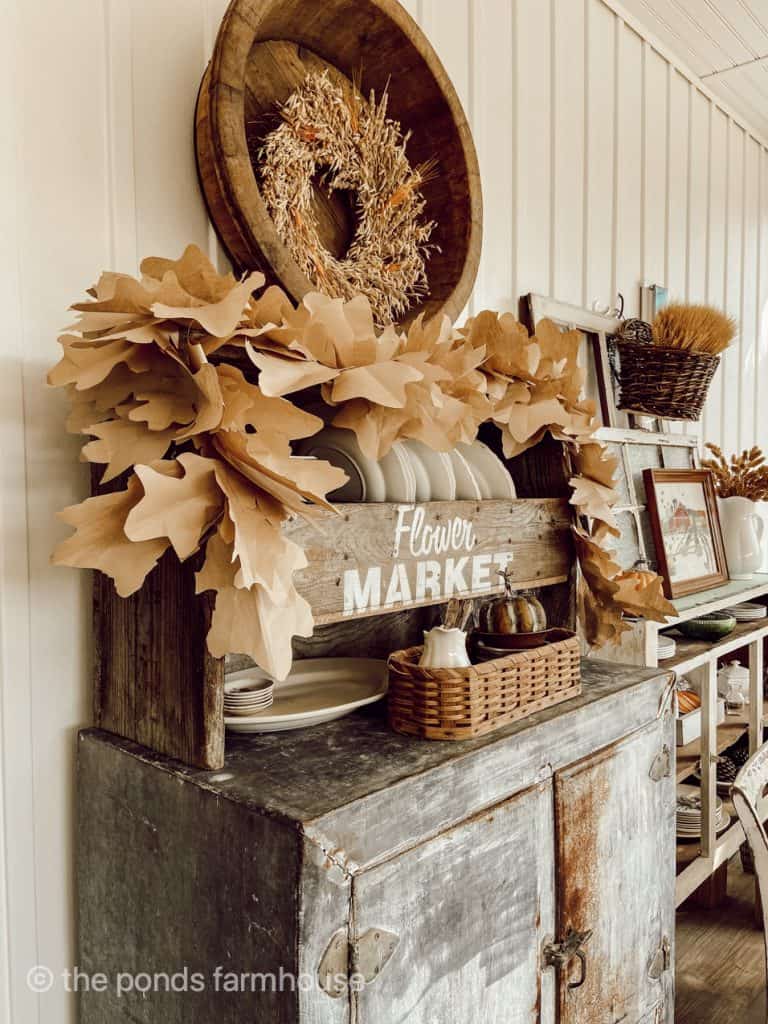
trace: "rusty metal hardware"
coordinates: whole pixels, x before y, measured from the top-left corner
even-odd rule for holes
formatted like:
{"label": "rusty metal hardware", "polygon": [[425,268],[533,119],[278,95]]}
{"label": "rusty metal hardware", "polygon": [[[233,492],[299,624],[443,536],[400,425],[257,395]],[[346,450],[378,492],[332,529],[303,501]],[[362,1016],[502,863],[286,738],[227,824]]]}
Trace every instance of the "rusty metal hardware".
{"label": "rusty metal hardware", "polygon": [[369,929],[356,940],[350,942],[346,929],[341,928],[331,937],[318,966],[318,983],[327,995],[336,1000],[346,994],[350,984],[350,973],[356,976],[355,983],[359,986],[371,983],[377,978],[390,959],[399,942],[399,936],[380,928]]}
{"label": "rusty metal hardware", "polygon": [[588,942],[592,935],[592,931],[578,932],[570,929],[563,942],[546,944],[543,949],[543,962],[545,967],[553,967],[558,970],[565,969],[574,958],[578,959],[580,966],[580,976],[577,981],[568,983],[568,988],[572,991],[583,986],[587,977],[587,958],[582,946]]}
{"label": "rusty metal hardware", "polygon": [[672,769],[672,755],[669,747],[665,744],[659,754],[655,757],[650,769],[650,778],[655,782],[660,782],[662,779],[670,777]]}

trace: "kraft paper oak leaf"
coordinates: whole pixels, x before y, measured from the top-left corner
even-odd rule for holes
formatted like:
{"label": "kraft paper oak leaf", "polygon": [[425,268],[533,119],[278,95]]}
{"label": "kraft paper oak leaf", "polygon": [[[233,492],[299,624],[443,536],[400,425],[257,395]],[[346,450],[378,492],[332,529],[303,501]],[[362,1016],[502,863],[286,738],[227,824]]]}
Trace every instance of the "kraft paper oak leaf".
{"label": "kraft paper oak leaf", "polygon": [[89,462],[107,464],[101,481],[103,483],[109,482],[134,465],[152,463],[165,455],[174,439],[174,430],[154,431],[149,429],[145,423],[136,423],[126,419],[118,419],[93,425],[88,431],[98,439],[87,444],[82,448],[82,457]]}
{"label": "kraft paper oak leaf", "polygon": [[283,435],[290,440],[302,439],[318,433],[323,427],[323,420],[319,417],[300,409],[291,402],[280,398],[265,395],[259,386],[248,382],[240,369],[234,366],[220,365],[217,370],[224,400],[224,414],[220,429],[234,429],[244,431],[248,425],[256,429]]}
{"label": "kraft paper oak leaf", "polygon": [[239,567],[236,563],[233,542],[225,540],[220,527],[209,536],[205,548],[205,560],[201,570],[195,574],[196,587],[195,591],[198,595],[206,591],[212,590],[217,591],[224,588],[234,586],[234,578]]}
{"label": "kraft paper oak leaf", "polygon": [[201,434],[216,430],[220,425],[224,407],[224,402],[217,372],[213,365],[206,363],[192,375],[192,381],[196,390],[194,402],[196,410],[196,415],[192,424],[177,434],[175,439],[180,442]]}
{"label": "kraft paper oak leaf", "polygon": [[[265,280],[263,274],[256,272],[247,276],[243,282],[237,285],[223,298],[217,302],[198,305],[191,300],[188,305],[171,306],[161,302],[154,302],[151,308],[154,315],[163,319],[192,320],[199,324],[207,333],[217,338],[229,337],[235,332],[252,292],[262,286]],[[171,275],[166,274],[164,281]]]}
{"label": "kraft paper oak leaf", "polygon": [[202,538],[223,511],[224,499],[216,474],[218,462],[190,453],[184,453],[175,461],[183,470],[183,477],[169,476],[147,465],[136,465],[135,472],[144,489],[144,496],[129,513],[125,525],[125,533],[132,541],[144,541],[160,538],[167,538],[182,562],[198,550]]}
{"label": "kraft paper oak leaf", "polygon": [[237,473],[218,463],[216,470],[218,484],[227,498],[227,514],[234,527],[232,553],[240,565],[233,582],[236,587],[247,588],[257,585],[262,587],[276,600],[284,599],[290,590],[293,573],[307,566],[306,557],[302,549],[288,539],[280,528],[275,526],[265,517],[253,488]]}
{"label": "kraft paper oak leaf", "polygon": [[250,359],[260,371],[259,385],[265,395],[279,397],[333,380],[339,373],[338,369],[325,366],[315,360],[301,360],[284,358],[258,351],[247,341],[245,347]]}
{"label": "kraft paper oak leaf", "polygon": [[127,597],[139,590],[146,577],[155,566],[169,545],[167,539],[159,538],[139,543],[129,540],[124,529],[126,519],[143,494],[141,483],[132,475],[125,490],[90,498],[78,505],[64,509],[59,515],[67,524],[76,528],[76,532],[57,546],[52,557],[53,564],[81,568],[98,569],[114,580],[117,593],[122,597]]}
{"label": "kraft paper oak leaf", "polygon": [[244,435],[230,431],[221,431],[212,436],[213,447],[223,459],[259,488],[271,495],[292,511],[306,516],[312,514],[310,503],[334,511],[333,507],[324,496],[342,486],[348,479],[343,470],[317,459],[293,457],[286,438],[282,435]]}
{"label": "kraft paper oak leaf", "polygon": [[189,425],[195,417],[195,407],[190,395],[179,389],[180,379],[175,376],[153,377],[142,390],[135,390],[133,394],[136,402],[140,403],[128,413],[128,418],[136,422],[144,422],[150,430],[164,430],[175,424],[179,426]]}
{"label": "kraft paper oak leaf", "polygon": [[584,476],[577,476],[570,479],[569,484],[574,490],[569,502],[576,507],[579,513],[600,521],[615,536],[621,536],[611,507],[618,501],[618,495],[612,487],[608,487]]}
{"label": "kraft paper oak leaf", "polygon": [[366,400],[352,400],[343,404],[332,420],[333,426],[354,431],[361,450],[367,457],[378,461],[387,454],[396,440],[400,437],[402,428],[409,418],[408,410],[394,410],[374,405]]}
{"label": "kraft paper oak leaf", "polygon": [[167,273],[173,274],[181,287],[189,294],[206,303],[215,303],[226,297],[238,283],[232,273],[220,274],[206,255],[198,246],[191,244],[186,247],[180,259],[176,260],[159,257],[147,257],[140,263],[140,272],[147,277],[161,282]]}
{"label": "kraft paper oak leaf", "polygon": [[292,664],[292,636],[311,637],[314,631],[314,622],[309,604],[294,589],[283,602],[275,602],[263,588],[242,589],[233,586],[218,590],[207,643],[210,653],[215,657],[223,657],[231,653],[241,653],[249,656],[271,676],[279,681],[284,680],[290,672]]}
{"label": "kraft paper oak leaf", "polygon": [[332,385],[331,398],[334,405],[355,399],[364,399],[376,404],[391,408],[403,408],[406,403],[406,386],[410,383],[417,382],[423,379],[423,374],[417,369],[407,364],[393,360],[385,362],[356,367],[341,372]]}
{"label": "kraft paper oak leaf", "polygon": [[147,355],[142,348],[138,348],[124,339],[98,344],[91,344],[76,335],[63,335],[58,339],[64,350],[63,358],[49,373],[47,379],[50,386],[61,386],[74,384],[78,390],[90,389],[104,381],[118,364],[123,363],[136,372],[143,372],[150,368]]}
{"label": "kraft paper oak leaf", "polygon": [[574,455],[574,462],[579,475],[587,477],[608,488],[612,488],[614,484],[615,473],[618,468],[618,459],[609,452],[606,446],[599,442],[582,444]]}
{"label": "kraft paper oak leaf", "polygon": [[643,585],[638,584],[637,580],[620,576],[617,580],[618,588],[614,596],[615,601],[619,604],[626,613],[663,623],[669,618],[677,615],[676,609],[665,597],[663,591],[663,580],[658,576]]}

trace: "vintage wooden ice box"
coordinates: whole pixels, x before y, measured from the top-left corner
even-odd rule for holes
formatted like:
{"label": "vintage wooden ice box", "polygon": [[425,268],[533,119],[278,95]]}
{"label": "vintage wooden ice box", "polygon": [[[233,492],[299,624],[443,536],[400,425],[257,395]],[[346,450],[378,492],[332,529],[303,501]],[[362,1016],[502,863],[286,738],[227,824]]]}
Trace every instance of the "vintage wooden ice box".
{"label": "vintage wooden ice box", "polygon": [[106,991],[82,994],[82,1024],[354,1024],[554,1024],[673,1024],[674,851],[674,722],[666,673],[585,661],[583,695],[481,739],[463,743],[428,743],[389,732],[380,709],[300,732],[231,740],[223,771],[210,772],[188,767],[104,731],[86,730],[79,739],[79,834],[80,968],[110,978]]}

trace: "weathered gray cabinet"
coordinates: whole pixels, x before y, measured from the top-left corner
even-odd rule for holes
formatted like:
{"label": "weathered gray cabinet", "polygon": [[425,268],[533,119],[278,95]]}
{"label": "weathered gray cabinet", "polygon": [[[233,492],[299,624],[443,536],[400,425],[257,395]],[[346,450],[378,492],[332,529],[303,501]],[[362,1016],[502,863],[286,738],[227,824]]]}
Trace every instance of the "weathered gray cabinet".
{"label": "weathered gray cabinet", "polygon": [[[107,991],[82,995],[82,1023],[187,1024],[274,1024],[510,1024],[671,1024],[673,1018],[674,828],[673,739],[667,678],[655,672],[587,662],[583,696],[484,739],[462,744],[421,743],[390,733],[378,713],[359,715],[307,732],[240,739],[232,744],[224,771],[214,774],[186,768],[101,731],[80,736],[79,831],[80,966],[111,978]],[[571,932],[587,932],[584,984],[577,955],[558,968],[546,964]],[[118,974],[140,974],[139,985],[113,983]]]}

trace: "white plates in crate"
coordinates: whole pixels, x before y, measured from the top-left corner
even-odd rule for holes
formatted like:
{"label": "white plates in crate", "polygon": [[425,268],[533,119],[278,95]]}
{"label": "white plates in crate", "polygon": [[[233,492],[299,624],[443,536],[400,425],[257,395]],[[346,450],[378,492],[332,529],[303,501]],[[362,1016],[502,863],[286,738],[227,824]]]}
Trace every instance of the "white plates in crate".
{"label": "white plates in crate", "polygon": [[300,456],[316,458],[330,463],[346,472],[349,478],[348,482],[329,495],[330,500],[339,502],[350,501],[382,502],[386,500],[387,485],[382,464],[364,455],[359,446],[356,436],[353,431],[331,427],[326,427],[313,437],[299,442],[295,446],[295,453]]}
{"label": "white plates in crate", "polygon": [[[296,662],[293,671],[286,681],[275,684],[273,707],[249,717],[225,716],[225,725],[232,733],[259,733],[285,731],[310,727],[342,717],[357,709],[379,700],[386,694],[388,678],[387,662],[371,659],[322,658]],[[235,682],[239,677],[256,674],[265,679],[269,678],[257,669],[233,674],[227,683]]]}
{"label": "white plates in crate", "polygon": [[456,481],[456,500],[479,501],[482,497],[482,493],[468,462],[458,450],[455,449],[449,453]]}
{"label": "white plates in crate", "polygon": [[764,605],[755,603],[746,602],[727,609],[725,610],[734,616],[740,622],[756,621],[765,618],[768,613],[768,609]]}
{"label": "white plates in crate", "polygon": [[456,501],[456,489],[457,485],[452,462],[448,454],[434,451],[419,441],[409,440],[403,443],[409,453],[416,455],[428,475],[431,501]]}
{"label": "white plates in crate", "polygon": [[516,499],[516,493],[514,484],[510,475],[503,463],[488,446],[479,441],[475,441],[471,444],[461,444],[457,446],[457,450],[467,462],[481,491],[482,500],[499,500]]}
{"label": "white plates in crate", "polygon": [[416,476],[406,448],[402,443],[395,443],[379,463],[384,477],[386,492],[385,501],[396,503],[411,503],[415,501],[416,495]]}
{"label": "white plates in crate", "polygon": [[414,441],[408,441],[402,442],[402,446],[406,453],[414,476],[415,486],[415,501],[418,503],[425,503],[431,501],[431,486],[429,474],[423,460],[417,452]]}

